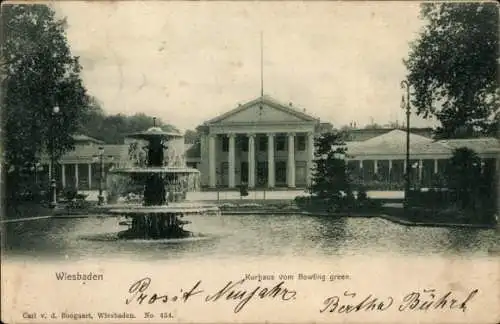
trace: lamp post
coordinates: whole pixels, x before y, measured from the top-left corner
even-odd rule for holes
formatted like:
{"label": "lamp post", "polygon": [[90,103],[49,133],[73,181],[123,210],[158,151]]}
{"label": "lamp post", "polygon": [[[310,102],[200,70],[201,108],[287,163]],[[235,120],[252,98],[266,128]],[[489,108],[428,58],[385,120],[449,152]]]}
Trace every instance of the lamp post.
{"label": "lamp post", "polygon": [[406,79],[401,82],[401,88],[406,91],[406,100],[404,94],[402,97],[401,107],[406,110],[406,160],[405,181],[405,208],[408,204],[408,201],[410,189],[410,174],[411,170],[410,161],[410,84]]}
{"label": "lamp post", "polygon": [[[103,188],[104,184],[104,147],[100,146],[98,149],[98,155],[93,155],[94,161],[98,160],[100,165],[99,180],[99,187],[98,204],[100,205],[104,204]],[[114,156],[108,156],[108,158],[112,160]]]}
{"label": "lamp post", "polygon": [[50,183],[52,193],[51,197],[51,201],[49,204],[49,208],[55,208],[57,205],[57,187],[55,175],[55,144],[54,123],[55,119],[60,110],[58,106],[53,107],[52,115],[50,131],[50,163],[51,185]]}
{"label": "lamp post", "polygon": [[[103,188],[104,184],[104,147],[100,146],[98,149],[98,155],[93,155],[94,159],[98,159],[100,164],[99,188],[98,203],[100,205],[104,204]],[[112,160],[114,156],[108,156],[108,158]]]}
{"label": "lamp post", "polygon": [[104,149],[102,146],[98,148],[100,163],[100,172],[99,183],[99,187],[98,204],[101,205],[104,203],[103,188],[104,168]]}
{"label": "lamp post", "polygon": [[34,176],[34,180],[35,186],[38,186],[38,171],[44,170],[39,162],[35,162],[30,168],[30,171],[33,172]]}

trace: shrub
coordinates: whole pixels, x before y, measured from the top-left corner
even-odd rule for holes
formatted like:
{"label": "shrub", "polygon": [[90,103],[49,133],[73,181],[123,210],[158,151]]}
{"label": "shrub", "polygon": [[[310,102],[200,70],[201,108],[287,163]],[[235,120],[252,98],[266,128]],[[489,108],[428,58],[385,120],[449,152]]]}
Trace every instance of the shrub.
{"label": "shrub", "polygon": [[355,199],[359,202],[366,202],[368,199],[366,188],[363,186],[359,188],[357,192],[357,199]]}
{"label": "shrub", "polygon": [[64,198],[69,201],[75,200],[77,196],[78,193],[76,189],[74,188],[69,188],[64,191]]}
{"label": "shrub", "polygon": [[311,199],[311,197],[309,196],[296,196],[294,199],[295,203],[303,205],[303,204],[307,204],[310,203]]}
{"label": "shrub", "polygon": [[350,192],[351,179],[347,165],[344,158],[346,153],[347,148],[344,141],[345,133],[324,133],[314,140],[315,152],[314,166],[312,172],[312,184],[310,187],[310,193],[317,197],[330,199],[333,204],[339,203],[339,200],[342,196],[340,192]]}
{"label": "shrub", "polygon": [[248,186],[244,184],[243,184],[241,185],[240,186],[240,195],[241,197],[245,197],[249,195],[248,190]]}

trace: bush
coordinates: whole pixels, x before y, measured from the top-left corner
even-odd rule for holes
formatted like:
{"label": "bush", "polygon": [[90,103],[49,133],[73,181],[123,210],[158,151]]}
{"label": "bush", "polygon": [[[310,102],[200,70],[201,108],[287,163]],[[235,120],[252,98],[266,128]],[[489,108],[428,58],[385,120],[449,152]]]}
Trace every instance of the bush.
{"label": "bush", "polygon": [[309,196],[296,196],[294,199],[295,203],[300,204],[307,204],[311,202],[311,197]]}
{"label": "bush", "polygon": [[245,197],[248,196],[249,192],[248,194],[248,186],[244,184],[240,185],[240,195],[241,197]]}
{"label": "bush", "polygon": [[64,191],[64,197],[67,201],[71,201],[75,200],[78,194],[78,193],[77,189],[73,188],[69,188]]}
{"label": "bush", "polygon": [[386,181],[370,180],[365,181],[358,179],[353,182],[353,188],[358,188],[362,187],[366,190],[381,190],[390,191],[395,190],[399,191],[400,190],[404,190],[404,183],[403,181],[393,182]]}
{"label": "bush", "polygon": [[360,187],[357,192],[357,201],[360,202],[364,202],[368,200],[368,197],[367,192],[365,187]]}

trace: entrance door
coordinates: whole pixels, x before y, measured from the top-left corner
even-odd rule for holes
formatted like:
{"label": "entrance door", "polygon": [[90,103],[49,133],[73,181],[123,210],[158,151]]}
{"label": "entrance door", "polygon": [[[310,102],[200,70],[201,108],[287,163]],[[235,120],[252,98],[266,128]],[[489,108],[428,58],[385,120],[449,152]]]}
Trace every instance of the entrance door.
{"label": "entrance door", "polygon": [[286,171],[287,163],[284,161],[277,161],[276,164],[275,171],[276,169],[276,185],[278,186],[282,186],[286,185],[286,180],[287,176]]}
{"label": "entrance door", "polygon": [[257,165],[257,185],[260,186],[264,186],[268,184],[268,166],[267,162],[258,162]]}
{"label": "entrance door", "polygon": [[306,165],[303,163],[297,163],[296,168],[296,174],[295,176],[296,186],[305,186],[307,181],[306,180],[307,175],[306,174]]}
{"label": "entrance door", "polygon": [[228,169],[228,162],[222,162],[221,165],[221,170],[220,181],[219,185],[228,187],[227,186],[229,185],[228,178],[229,178],[228,175],[229,174]]}
{"label": "entrance door", "polygon": [[248,162],[241,162],[241,183],[244,184],[248,184]]}

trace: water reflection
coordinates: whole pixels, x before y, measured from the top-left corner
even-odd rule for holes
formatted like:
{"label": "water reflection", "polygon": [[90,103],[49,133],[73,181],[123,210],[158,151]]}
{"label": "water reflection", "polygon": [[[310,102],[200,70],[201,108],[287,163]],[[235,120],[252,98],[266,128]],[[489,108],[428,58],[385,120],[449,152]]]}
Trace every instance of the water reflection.
{"label": "water reflection", "polygon": [[73,259],[98,258],[126,258],[132,260],[154,260],[188,258],[225,258],[246,256],[250,257],[269,256],[308,256],[322,258],[334,255],[344,256],[351,255],[429,255],[433,254],[448,255],[486,256],[499,249],[500,243],[498,233],[492,230],[453,229],[447,228],[412,227],[401,226],[379,218],[343,218],[285,215],[252,215],[194,216],[187,217],[193,222],[186,229],[194,232],[197,236],[189,239],[152,241],[142,240],[117,240],[116,233],[123,229],[115,218],[44,219],[3,224],[4,250],[8,256],[20,256],[34,258],[60,258]]}

